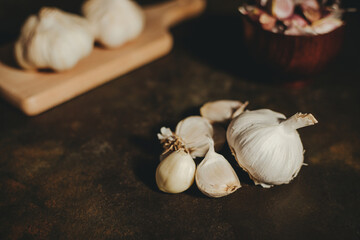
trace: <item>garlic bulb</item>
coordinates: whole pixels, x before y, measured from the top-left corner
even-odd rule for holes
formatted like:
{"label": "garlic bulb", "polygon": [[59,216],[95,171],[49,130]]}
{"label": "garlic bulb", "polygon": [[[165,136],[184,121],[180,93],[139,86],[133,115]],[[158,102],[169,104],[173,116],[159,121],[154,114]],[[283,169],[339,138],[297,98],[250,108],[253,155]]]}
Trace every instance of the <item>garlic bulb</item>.
{"label": "garlic bulb", "polygon": [[159,189],[164,192],[169,193],[179,193],[184,191],[188,189],[192,184],[194,180],[195,173],[196,167],[195,163],[191,156],[183,149],[178,150],[173,152],[164,159],[158,166],[156,172],[156,182]]}
{"label": "garlic bulb", "polygon": [[201,116],[202,116],[207,119],[211,122],[224,122],[242,113],[248,104],[248,102],[243,103],[239,101],[231,100],[217,100],[219,101],[208,102],[202,106],[200,110]]}
{"label": "garlic bulb", "polygon": [[136,38],[143,30],[145,23],[145,16],[143,13],[141,8],[134,1],[128,0],[88,0],[83,4],[82,11],[84,15],[89,21],[93,27],[96,35],[96,40],[107,48],[112,48],[117,47],[132,39]]}
{"label": "garlic bulb", "polygon": [[196,183],[200,191],[206,195],[210,197],[222,197],[228,195],[232,193],[241,187],[240,182],[235,172],[229,162],[221,155],[215,152],[214,148],[214,144],[212,140],[210,142],[209,150],[206,155],[202,162],[198,165],[195,176]]}
{"label": "garlic bulb", "polygon": [[25,69],[42,69],[49,68],[58,71],[66,70],[71,68],[81,59],[90,54],[93,48],[94,38],[90,27],[87,21],[83,18],[74,14],[67,13],[55,8],[50,8],[44,7],[39,12],[37,16],[33,15],[28,18],[21,30],[21,34],[15,45],[15,57],[20,66]]}
{"label": "garlic bulb", "polygon": [[246,111],[231,121],[227,131],[227,137],[228,143],[238,163],[250,176],[254,180],[255,184],[260,184],[264,187],[269,187],[273,185],[285,184],[290,182],[298,173],[303,163],[303,154],[304,152],[302,142],[296,129],[318,123],[312,114],[304,114],[298,113],[288,119],[282,114],[266,109],[260,109],[262,110]]}

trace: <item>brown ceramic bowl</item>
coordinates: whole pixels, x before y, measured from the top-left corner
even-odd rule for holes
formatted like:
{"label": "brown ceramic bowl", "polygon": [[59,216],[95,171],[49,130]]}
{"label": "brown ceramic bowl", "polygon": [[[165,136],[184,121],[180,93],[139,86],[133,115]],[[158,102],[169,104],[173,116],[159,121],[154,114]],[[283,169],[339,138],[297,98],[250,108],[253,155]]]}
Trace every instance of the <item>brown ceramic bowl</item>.
{"label": "brown ceramic bowl", "polygon": [[332,61],[340,51],[344,37],[344,25],[328,33],[314,36],[291,36],[273,33],[260,28],[262,27],[245,16],[243,16],[244,32],[245,43],[250,56],[254,59],[256,63],[261,64],[276,72],[288,74],[310,75],[322,71],[330,61]]}

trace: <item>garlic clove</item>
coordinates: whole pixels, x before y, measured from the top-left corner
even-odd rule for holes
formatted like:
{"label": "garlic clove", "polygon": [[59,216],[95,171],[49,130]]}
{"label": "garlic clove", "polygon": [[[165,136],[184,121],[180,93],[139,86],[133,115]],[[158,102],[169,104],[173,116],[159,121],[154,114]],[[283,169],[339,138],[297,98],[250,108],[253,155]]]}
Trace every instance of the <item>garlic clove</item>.
{"label": "garlic clove", "polygon": [[274,185],[287,184],[298,174],[303,164],[303,154],[304,152],[302,142],[296,129],[303,127],[312,125],[318,122],[311,114],[303,114],[299,113],[286,120],[284,115],[269,110],[263,109],[264,110],[247,111],[242,114],[231,122],[227,131],[227,138],[230,148],[238,163],[249,175],[253,179],[255,183],[267,187]]}
{"label": "garlic clove", "polygon": [[127,0],[88,0],[83,4],[82,9],[84,16],[88,19],[94,30],[96,35],[96,40],[107,48],[113,48],[118,47],[135,38],[141,33],[145,25],[145,16],[140,6],[135,1]]}
{"label": "garlic clove", "polygon": [[159,189],[164,192],[169,193],[178,193],[182,192],[186,190],[191,186],[194,181],[196,166],[194,161],[190,155],[183,149],[181,149],[173,152],[164,159],[158,166],[156,172],[156,182]]}
{"label": "garlic clove", "polygon": [[94,38],[91,28],[86,19],[71,13],[67,13],[56,8],[52,8],[44,7],[39,11],[38,16],[33,15],[28,18],[22,27],[20,36],[15,45],[15,57],[19,65],[25,69],[44,69],[49,68],[58,71],[63,71],[72,68],[81,59],[90,54],[93,48]]}
{"label": "garlic clove", "polygon": [[200,157],[204,157],[208,150],[208,138],[213,137],[215,144],[216,149],[221,149],[224,144],[226,140],[226,136],[225,129],[221,126],[216,124],[212,125],[207,119],[200,116],[191,116],[184,119],[177,124],[175,134],[168,128],[162,127],[159,134],[157,135],[165,150],[165,151],[160,157],[161,160],[165,158],[168,154],[174,151],[181,149],[185,149],[193,158]]}
{"label": "garlic clove", "polygon": [[290,17],[294,12],[295,6],[295,2],[292,0],[272,0],[271,3],[271,11],[272,15],[281,20]]}
{"label": "garlic clove", "polygon": [[214,144],[211,139],[209,150],[202,162],[198,165],[195,176],[197,186],[201,192],[210,197],[222,197],[230,194],[237,190],[241,185],[239,180],[235,172],[229,162],[221,155],[215,152],[214,148]]}
{"label": "garlic clove", "polygon": [[219,100],[217,101],[209,102],[203,105],[200,110],[201,116],[208,119],[211,122],[224,122],[231,119],[233,116],[234,112],[237,112],[237,115],[244,111],[245,108],[248,104],[248,102],[243,103],[239,101],[231,100]]}
{"label": "garlic clove", "polygon": [[209,121],[203,117],[197,116],[191,116],[184,119],[178,123],[176,127],[175,134],[180,137],[193,158],[197,157],[201,157],[205,156],[205,155],[208,150],[208,138],[213,136],[213,128]]}
{"label": "garlic clove", "polygon": [[316,21],[311,25],[311,27],[316,34],[325,34],[332,31],[341,26],[344,24],[342,20],[329,16]]}
{"label": "garlic clove", "polygon": [[310,22],[314,22],[320,19],[321,17],[321,11],[320,6],[317,0],[303,0],[298,2],[302,10],[303,15],[307,18],[306,19],[310,21]]}

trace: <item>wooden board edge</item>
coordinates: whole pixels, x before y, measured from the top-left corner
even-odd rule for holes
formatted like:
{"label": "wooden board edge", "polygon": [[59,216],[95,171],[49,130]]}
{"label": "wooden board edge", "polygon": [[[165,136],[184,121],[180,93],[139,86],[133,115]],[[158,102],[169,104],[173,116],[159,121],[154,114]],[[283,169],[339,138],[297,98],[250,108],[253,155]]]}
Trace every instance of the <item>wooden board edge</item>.
{"label": "wooden board edge", "polygon": [[[161,51],[152,52],[151,56],[149,55],[136,65],[132,66],[132,68],[121,72],[117,71],[107,72],[103,69],[102,72],[104,78],[86,83],[86,85],[82,85],[81,90],[73,87],[73,82],[69,81],[67,84],[63,84],[60,89],[59,86],[53,88],[43,93],[21,100],[13,99],[9,94],[2,94],[8,101],[17,107],[28,116],[34,116],[42,113],[56,106],[68,101],[93,89],[114,79],[119,76],[130,72],[168,54],[171,50],[173,45],[173,38],[169,32],[165,31],[159,38],[158,40],[150,43],[143,48],[153,48],[161,49]],[[90,71],[86,74],[91,77],[92,75],[92,71]],[[115,61],[111,64],[116,64],[116,59]],[[68,91],[68,89],[73,89],[73,91]],[[62,94],[58,94],[58,92],[62,92]]]}

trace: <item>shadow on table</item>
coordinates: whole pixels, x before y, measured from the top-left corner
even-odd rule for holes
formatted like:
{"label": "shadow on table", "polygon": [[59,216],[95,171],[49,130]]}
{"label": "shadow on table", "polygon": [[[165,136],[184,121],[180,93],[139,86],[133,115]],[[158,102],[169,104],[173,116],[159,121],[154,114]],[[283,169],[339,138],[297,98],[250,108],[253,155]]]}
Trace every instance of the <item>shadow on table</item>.
{"label": "shadow on table", "polygon": [[205,15],[201,17],[187,22],[175,28],[174,33],[175,42],[184,49],[197,58],[211,66],[236,76],[258,82],[267,82],[275,80],[261,69],[258,69],[258,67],[250,57],[243,43],[242,25],[240,17],[229,15]]}

